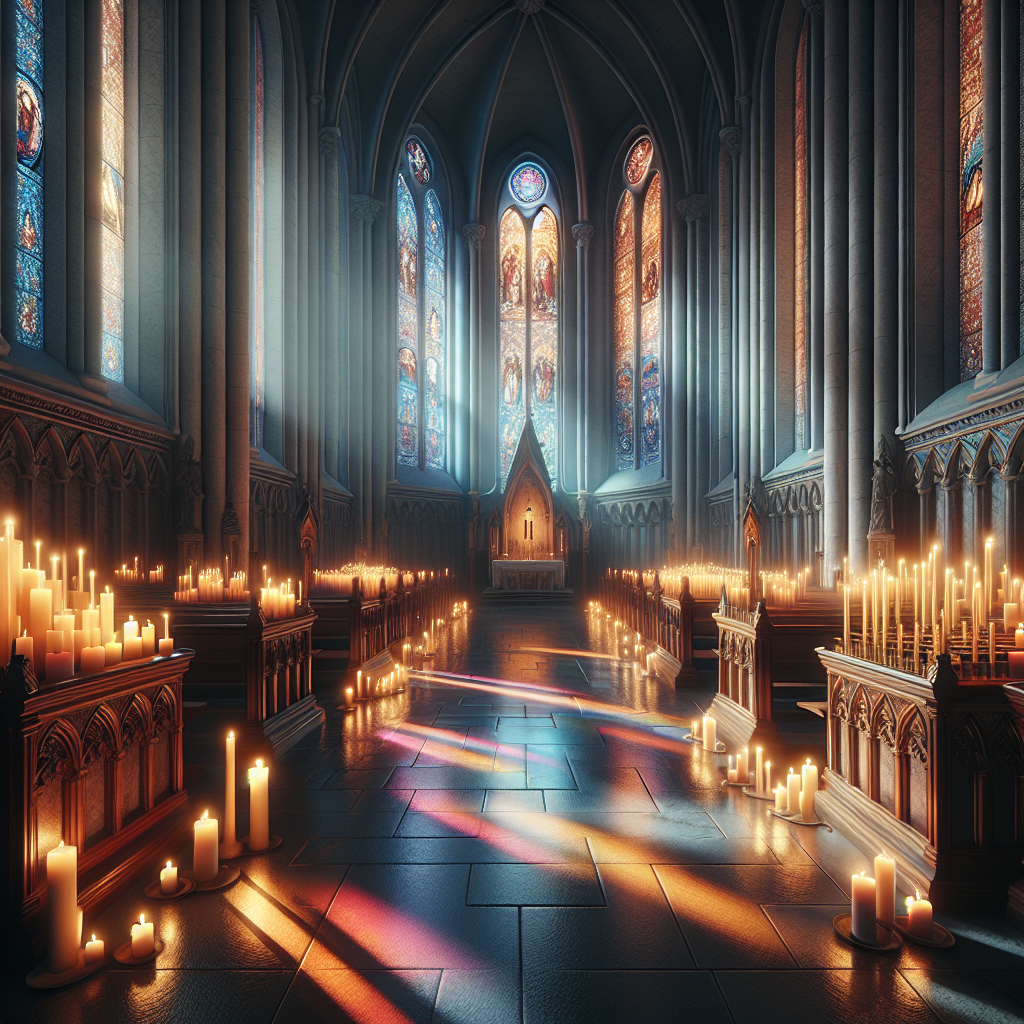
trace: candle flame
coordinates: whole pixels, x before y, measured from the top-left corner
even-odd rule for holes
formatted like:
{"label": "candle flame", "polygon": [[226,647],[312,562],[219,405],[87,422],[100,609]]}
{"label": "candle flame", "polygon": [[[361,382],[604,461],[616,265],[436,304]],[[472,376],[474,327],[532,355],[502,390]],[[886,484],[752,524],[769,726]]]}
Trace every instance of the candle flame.
{"label": "candle flame", "polygon": [[232,730],[230,733],[229,731],[229,737],[227,738],[233,739],[235,734],[234,733]]}
{"label": "candle flame", "polygon": [[166,868],[169,869],[172,867],[172,863],[169,859],[166,863]]}
{"label": "candle flame", "polygon": [[905,901],[909,913],[909,911],[914,901],[914,897],[907,896]]}
{"label": "candle flame", "polygon": [[794,774],[794,770],[791,766],[789,769],[789,773],[790,775]]}
{"label": "candle flame", "polygon": [[140,924],[144,924],[145,923],[144,914],[143,912],[141,915],[140,913]]}
{"label": "candle flame", "polygon": [[92,941],[94,942],[96,941],[96,937],[94,933],[92,935]]}
{"label": "candle flame", "polygon": [[261,759],[257,759],[256,763],[256,767],[258,768],[262,768],[263,767],[263,763]]}
{"label": "candle flame", "polygon": [[915,900],[920,900],[921,896],[919,890],[915,889]]}
{"label": "candle flame", "polygon": [[859,873],[860,877],[864,877],[865,875],[865,871],[863,870]]}
{"label": "candle flame", "polygon": [[63,840],[60,840],[59,844],[58,849],[63,849],[65,845]]}
{"label": "candle flame", "polygon": [[201,820],[207,820],[208,816],[208,811],[204,809]]}
{"label": "candle flame", "polygon": [[808,757],[805,762],[805,764],[810,765],[810,758]]}

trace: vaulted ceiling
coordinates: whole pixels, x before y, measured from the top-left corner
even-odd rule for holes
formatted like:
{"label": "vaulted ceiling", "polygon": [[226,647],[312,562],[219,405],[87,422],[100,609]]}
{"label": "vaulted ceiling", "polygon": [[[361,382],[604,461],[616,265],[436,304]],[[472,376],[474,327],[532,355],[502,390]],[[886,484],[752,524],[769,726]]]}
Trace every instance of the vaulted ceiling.
{"label": "vaulted ceiling", "polygon": [[643,123],[651,130],[667,164],[680,168],[683,185],[696,188],[702,111],[714,110],[723,124],[733,123],[736,99],[749,91],[758,37],[764,32],[774,0],[325,0],[319,5],[303,0],[295,5],[310,61],[309,77],[325,98],[325,123],[340,125],[351,149],[352,191],[378,195],[389,183],[409,126],[421,121],[445,144],[452,177],[464,183],[469,216],[478,208],[481,186],[492,166],[520,146],[549,155],[575,177],[575,203],[586,218],[601,166],[629,128]]}

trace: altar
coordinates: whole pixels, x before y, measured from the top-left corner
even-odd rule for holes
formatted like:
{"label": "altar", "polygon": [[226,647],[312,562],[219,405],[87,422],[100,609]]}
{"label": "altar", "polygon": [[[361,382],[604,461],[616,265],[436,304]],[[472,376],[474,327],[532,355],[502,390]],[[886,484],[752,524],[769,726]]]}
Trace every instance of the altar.
{"label": "altar", "polygon": [[565,564],[561,559],[543,560],[531,560],[495,559],[492,563],[492,589],[497,590],[515,591],[530,590],[564,590],[565,580]]}

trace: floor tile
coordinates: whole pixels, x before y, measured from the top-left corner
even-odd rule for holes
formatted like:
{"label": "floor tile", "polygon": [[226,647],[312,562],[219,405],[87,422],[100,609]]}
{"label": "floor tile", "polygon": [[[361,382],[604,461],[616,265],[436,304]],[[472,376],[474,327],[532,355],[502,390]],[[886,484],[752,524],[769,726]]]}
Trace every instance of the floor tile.
{"label": "floor tile", "polygon": [[591,865],[557,864],[474,864],[471,869],[467,905],[578,906],[605,906],[605,900],[596,869]]}
{"label": "floor tile", "polygon": [[490,971],[445,969],[442,973],[434,1011],[433,1024],[521,1024],[521,983],[519,971],[506,969]]}
{"label": "floor tile", "polygon": [[545,808],[543,792],[536,790],[492,790],[487,792],[484,802],[484,812],[543,812]]}
{"label": "floor tile", "polygon": [[378,789],[374,790],[357,791],[357,798],[351,809],[352,813],[402,813],[407,809],[415,791],[402,790]]}
{"label": "floor tile", "polygon": [[463,767],[401,767],[395,769],[388,782],[388,788],[407,789],[527,789],[525,772],[509,772],[477,771]]}
{"label": "floor tile", "polygon": [[454,812],[476,812],[482,809],[485,793],[484,789],[458,789],[454,790],[440,789],[425,789],[416,791],[409,806],[409,811],[430,813],[435,811]]}
{"label": "floor tile", "polygon": [[1020,1024],[1024,1019],[1024,974],[1016,972],[1018,986],[1016,998],[979,972],[971,971],[905,969],[900,972],[944,1024]]}
{"label": "floor tile", "polygon": [[441,971],[356,971],[342,967],[335,969],[302,970],[297,974],[274,1019],[274,1024],[308,1024],[312,1020],[362,1024],[372,1020],[376,1024],[431,1024]]}

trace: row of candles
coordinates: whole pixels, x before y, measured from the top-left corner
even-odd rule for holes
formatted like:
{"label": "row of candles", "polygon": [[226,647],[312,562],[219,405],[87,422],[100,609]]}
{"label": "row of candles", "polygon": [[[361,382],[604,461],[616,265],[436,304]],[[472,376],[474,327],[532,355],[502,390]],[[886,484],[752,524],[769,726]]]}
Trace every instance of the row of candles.
{"label": "row of candles", "polygon": [[[860,941],[873,945],[877,942],[876,922],[891,930],[896,924],[896,898],[895,861],[883,853],[873,858],[874,877],[869,877],[864,870],[851,876],[851,935]],[[915,891],[915,896],[906,898],[907,916],[906,930],[914,937],[930,940],[933,935],[933,907],[929,900],[921,898],[919,891]]]}
{"label": "row of candles", "polygon": [[[678,599],[682,592],[682,582],[684,577],[688,577],[691,596],[696,600],[718,600],[724,587],[729,594],[736,588],[743,588],[747,581],[746,574],[743,570],[709,563],[693,563],[670,567],[664,567],[658,571],[658,579],[663,593],[669,598]],[[653,570],[646,570],[641,574],[645,589],[653,589],[655,574]],[[635,572],[623,572],[623,576],[636,576]]]}
{"label": "row of candles", "polygon": [[230,574],[227,558],[223,570],[219,567],[201,569],[194,577],[191,565],[187,573],[178,575],[174,599],[178,603],[206,603],[247,602],[251,599],[246,573],[240,570]]}
{"label": "row of candles", "polygon": [[139,557],[135,555],[133,567],[124,562],[120,570],[114,569],[115,583],[126,585],[139,585],[147,583],[151,585],[164,584],[164,566],[161,564],[147,571],[139,569]]}
{"label": "row of candles", "polygon": [[382,582],[389,593],[397,592],[400,578],[404,589],[410,589],[415,585],[417,574],[422,582],[428,578],[425,570],[418,573],[393,567],[373,565],[351,564],[335,569],[315,569],[310,587],[315,595],[348,597],[352,595],[355,578],[360,579],[363,594],[371,598],[377,598]]}
{"label": "row of candles", "polygon": [[[75,845],[67,845],[61,840],[58,846],[46,854],[47,903],[48,909],[47,966],[50,973],[58,975],[77,966],[81,945],[83,913],[78,904],[78,851]],[[230,731],[226,741],[225,815],[223,845],[219,841],[219,823],[206,812],[194,824],[193,849],[193,876],[197,882],[210,881],[218,877],[221,848],[236,857],[241,850],[235,836],[235,733]],[[250,828],[247,848],[253,853],[269,848],[269,767],[257,758],[255,766],[248,770],[250,797]],[[142,959],[154,953],[156,940],[153,923],[141,915],[138,923],[131,927],[131,954],[133,959]],[[169,860],[159,874],[160,892],[166,896],[177,894],[181,886],[176,865]],[[104,958],[104,943],[94,935],[85,948],[85,963],[91,964]]]}

